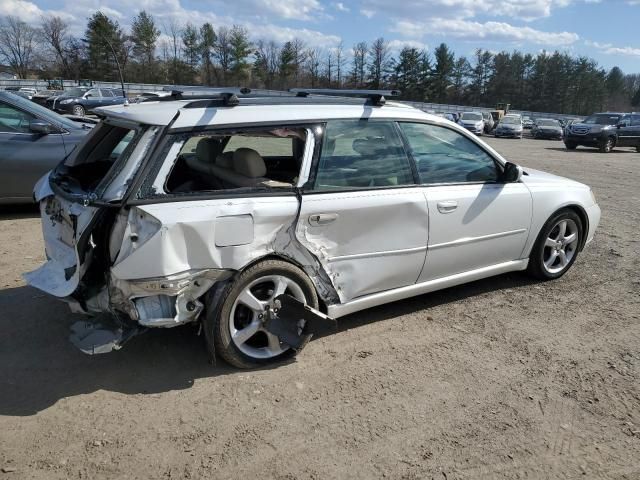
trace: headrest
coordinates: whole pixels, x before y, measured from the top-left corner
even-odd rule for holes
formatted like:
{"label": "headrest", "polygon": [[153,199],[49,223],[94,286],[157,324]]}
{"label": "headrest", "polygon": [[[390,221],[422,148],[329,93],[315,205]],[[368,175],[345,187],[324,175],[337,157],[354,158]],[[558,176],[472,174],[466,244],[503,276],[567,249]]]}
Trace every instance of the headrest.
{"label": "headrest", "polygon": [[233,159],[233,165],[236,172],[247,177],[253,178],[264,177],[266,174],[266,166],[264,160],[255,150],[248,148],[239,148],[234,152]]}
{"label": "headrest", "polygon": [[221,141],[215,138],[208,137],[204,137],[197,142],[196,149],[196,155],[199,160],[207,162],[214,162],[220,150],[221,146]]}
{"label": "headrest", "polygon": [[366,139],[355,139],[352,144],[352,149],[356,152],[363,156],[369,156],[378,155],[384,152],[387,146],[384,138],[368,138]]}

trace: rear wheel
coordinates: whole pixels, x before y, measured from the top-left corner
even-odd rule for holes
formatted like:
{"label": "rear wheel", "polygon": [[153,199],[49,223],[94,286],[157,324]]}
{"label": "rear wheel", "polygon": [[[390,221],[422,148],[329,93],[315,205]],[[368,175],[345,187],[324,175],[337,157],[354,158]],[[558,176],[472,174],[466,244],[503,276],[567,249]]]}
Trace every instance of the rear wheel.
{"label": "rear wheel", "polygon": [[313,284],[304,272],[297,267],[279,260],[266,260],[255,265],[242,272],[232,284],[228,286],[221,299],[217,311],[208,307],[204,325],[207,330],[207,343],[210,351],[218,354],[226,361],[237,368],[252,368],[281,360],[294,355],[295,351],[280,341],[278,337],[265,329],[266,314],[267,309],[273,309],[275,298],[285,293],[314,308],[318,308],[318,298]]}
{"label": "rear wheel", "polygon": [[572,142],[565,142],[565,145],[566,149],[571,150],[575,150],[577,148],[577,144],[576,144]]}
{"label": "rear wheel", "polygon": [[532,250],[529,260],[528,273],[539,279],[546,280],[558,278],[567,272],[577,258],[580,243],[583,233],[583,227],[579,216],[573,210],[561,210],[549,219],[543,227]]}
{"label": "rear wheel", "polygon": [[73,114],[79,116],[85,116],[85,110],[83,106],[81,105],[74,105],[73,108]]}
{"label": "rear wheel", "polygon": [[612,137],[608,137],[601,143],[599,147],[599,151],[602,153],[608,153],[612,151],[615,145],[615,141]]}

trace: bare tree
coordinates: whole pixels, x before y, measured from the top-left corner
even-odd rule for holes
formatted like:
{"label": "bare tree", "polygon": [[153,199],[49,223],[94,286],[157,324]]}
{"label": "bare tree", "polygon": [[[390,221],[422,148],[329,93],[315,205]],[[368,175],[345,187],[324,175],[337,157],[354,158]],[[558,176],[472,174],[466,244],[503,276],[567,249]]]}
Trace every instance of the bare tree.
{"label": "bare tree", "polygon": [[344,66],[346,62],[344,52],[344,45],[342,41],[338,45],[335,50],[336,66],[336,78],[338,89],[342,86]]}
{"label": "bare tree", "polygon": [[326,54],[323,62],[324,66],[324,76],[326,79],[328,89],[332,87],[333,74],[335,67],[335,55],[333,50],[329,49]]}
{"label": "bare tree", "polygon": [[179,54],[181,50],[181,45],[180,47],[182,29],[177,21],[173,18],[168,20],[164,26],[165,34],[169,37],[170,49],[172,52],[172,80],[174,84],[179,83]]}
{"label": "bare tree", "polygon": [[51,50],[59,63],[61,73],[66,78],[72,76],[67,50],[67,45],[70,40],[68,32],[68,24],[58,16],[43,16],[41,20],[41,30],[42,38],[47,47]]}
{"label": "bare tree", "polygon": [[306,61],[307,55],[307,51],[306,46],[304,42],[298,38],[294,38],[290,43],[293,54],[293,72],[294,86],[300,86],[300,77],[302,72],[302,68]]}
{"label": "bare tree", "polygon": [[363,86],[365,78],[365,69],[367,60],[368,46],[366,42],[359,42],[353,46],[352,50],[353,60],[353,66],[351,74],[353,83],[355,87],[359,87]]}
{"label": "bare tree", "polygon": [[259,78],[267,89],[273,88],[279,72],[280,60],[280,49],[274,41],[269,41],[259,40],[256,45],[256,48],[254,54],[254,59],[253,69],[257,78]]}
{"label": "bare tree", "polygon": [[318,48],[310,48],[306,50],[305,58],[306,56],[306,66],[312,88],[316,87],[319,78],[320,70],[320,63],[321,53]]}
{"label": "bare tree", "polygon": [[388,44],[381,36],[373,42],[369,51],[370,58],[369,71],[370,83],[372,88],[377,89],[381,88],[385,82],[385,78],[388,73],[390,66],[390,52]]}
{"label": "bare tree", "polygon": [[15,16],[7,16],[0,20],[0,56],[6,63],[10,65],[19,78],[23,79],[27,77],[29,69],[32,65],[36,43],[37,30],[27,24]]}
{"label": "bare tree", "polygon": [[231,36],[230,30],[226,27],[219,27],[214,49],[214,55],[220,67],[222,84],[226,86],[231,72],[232,53]]}

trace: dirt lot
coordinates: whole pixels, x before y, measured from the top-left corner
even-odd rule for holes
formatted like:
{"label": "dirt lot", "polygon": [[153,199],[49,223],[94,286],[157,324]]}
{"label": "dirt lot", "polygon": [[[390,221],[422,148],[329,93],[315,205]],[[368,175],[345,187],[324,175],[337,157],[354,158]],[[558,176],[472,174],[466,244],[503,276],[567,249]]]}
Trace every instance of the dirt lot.
{"label": "dirt lot", "polygon": [[0,478],[277,478],[290,479],[363,478],[468,479],[491,478],[640,478],[640,238],[640,154],[627,149],[604,155],[583,149],[565,153],[561,142],[489,139],[490,143],[514,162],[564,175],[591,184],[604,213],[596,239],[563,279],[549,283],[536,283],[516,273],[384,306],[343,319],[338,333],[314,340],[295,362],[271,369],[243,372],[208,364],[202,340],[191,327],[152,332],[135,339],[119,352],[95,357],[84,356],[66,341],[70,324],[76,319],[64,305],[24,285],[19,275],[43,261],[39,221],[32,210],[4,209],[0,217],[0,463]]}

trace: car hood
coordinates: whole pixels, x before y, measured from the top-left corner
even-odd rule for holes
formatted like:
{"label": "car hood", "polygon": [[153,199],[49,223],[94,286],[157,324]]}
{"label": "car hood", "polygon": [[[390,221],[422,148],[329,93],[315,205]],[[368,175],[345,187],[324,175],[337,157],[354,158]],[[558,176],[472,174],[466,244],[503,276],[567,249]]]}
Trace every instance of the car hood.
{"label": "car hood", "polygon": [[522,182],[529,186],[545,184],[546,185],[561,185],[573,188],[590,188],[586,185],[571,179],[546,172],[525,167],[522,167],[525,173],[522,177]]}

